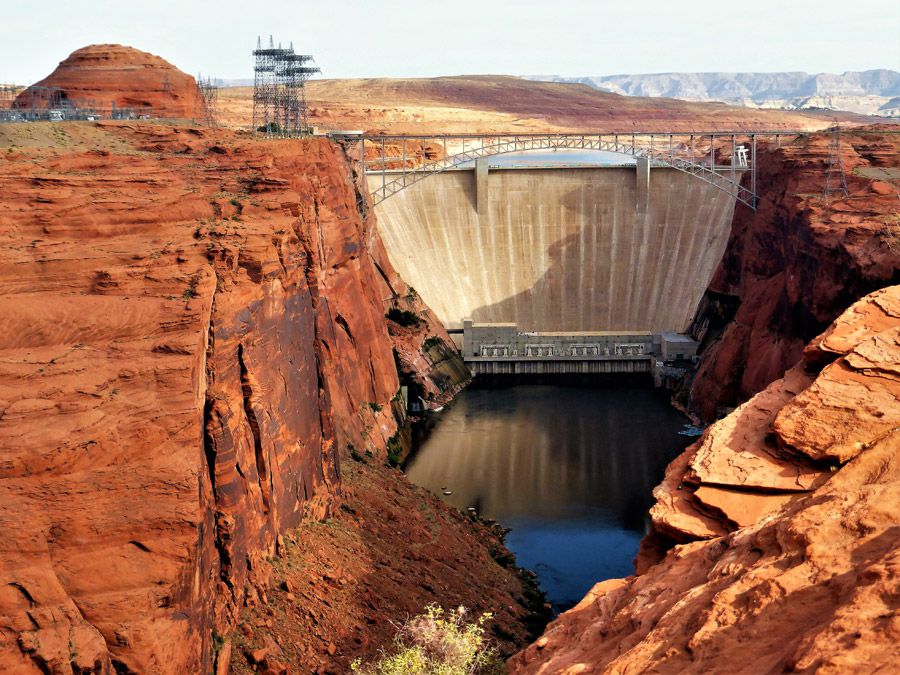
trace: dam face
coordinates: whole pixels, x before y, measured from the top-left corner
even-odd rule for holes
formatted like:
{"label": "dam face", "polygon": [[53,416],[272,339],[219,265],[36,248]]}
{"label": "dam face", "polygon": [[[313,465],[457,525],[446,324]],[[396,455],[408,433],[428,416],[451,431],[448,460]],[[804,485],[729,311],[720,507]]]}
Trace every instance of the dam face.
{"label": "dam face", "polygon": [[580,168],[492,168],[482,185],[481,210],[477,206],[475,169],[438,173],[404,189],[375,207],[379,230],[395,268],[449,328],[461,328],[468,317],[477,323],[511,323],[526,331],[684,331],[725,249],[735,202],[731,196],[700,179],[674,169],[654,168],[650,171],[649,195],[642,209],[638,207],[637,177],[634,167],[591,167]]}

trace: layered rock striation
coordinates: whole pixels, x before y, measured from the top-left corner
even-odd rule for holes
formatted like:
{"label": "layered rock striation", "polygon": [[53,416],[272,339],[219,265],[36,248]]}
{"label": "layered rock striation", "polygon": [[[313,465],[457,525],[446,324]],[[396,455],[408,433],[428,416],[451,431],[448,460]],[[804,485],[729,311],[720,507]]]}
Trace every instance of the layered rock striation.
{"label": "layered rock striation", "polygon": [[658,564],[649,566],[647,546],[642,575],[598,583],[579,605],[552,623],[542,638],[511,661],[513,673],[632,672],[890,672],[898,658],[900,590],[896,579],[900,566],[900,316],[900,287],[894,285],[858,301],[806,348],[801,363],[711,428],[668,469],[665,482],[654,492],[658,502],[651,512],[655,530],[680,541]]}

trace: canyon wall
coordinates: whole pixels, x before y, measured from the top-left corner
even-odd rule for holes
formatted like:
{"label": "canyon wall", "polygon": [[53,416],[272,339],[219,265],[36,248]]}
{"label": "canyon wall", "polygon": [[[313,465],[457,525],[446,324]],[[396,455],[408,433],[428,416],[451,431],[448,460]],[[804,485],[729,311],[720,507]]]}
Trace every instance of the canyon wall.
{"label": "canyon wall", "polygon": [[654,527],[681,540],[658,564],[639,563],[640,575],[598,583],[576,607],[560,616],[537,642],[509,662],[514,673],[643,672],[678,673],[733,672],[737,673],[790,672],[853,673],[892,672],[900,656],[898,523],[900,506],[900,286],[876,292],[857,303],[806,348],[802,362],[705,433],[702,439],[669,466],[665,482],[655,491]]}
{"label": "canyon wall", "polygon": [[849,193],[824,199],[825,171],[829,162],[831,135],[819,134],[803,137],[780,148],[772,147],[760,152],[757,183],[761,198],[756,212],[738,208],[725,253],[701,303],[692,331],[704,340],[700,367],[684,402],[702,417],[711,420],[719,408],[737,405],[779,377],[799,359],[805,344],[820,332],[857,298],[900,279],[900,227],[897,220],[900,209],[900,136],[887,127],[873,128],[841,132],[840,147]]}
{"label": "canyon wall", "polygon": [[[340,455],[351,444],[384,459],[388,439],[398,437],[391,402],[399,388],[395,357],[434,399],[458,385],[428,354],[450,341],[432,314],[411,295],[390,267],[370,223],[361,222],[349,168],[341,150],[324,140],[253,142],[228,132],[141,124],[107,123],[63,125],[5,125],[0,134],[3,199],[0,203],[0,305],[7,322],[0,343],[0,446],[5,450],[0,469],[0,571],[0,671],[23,672],[195,672],[228,667],[221,646],[244,602],[265,594],[266,557],[281,551],[280,534],[304,520],[329,514],[341,496]],[[384,311],[401,299],[422,318],[420,326],[400,340],[390,336]]]}
{"label": "canyon wall", "polygon": [[726,193],[701,180],[675,170],[656,168],[651,171],[648,212],[638,213],[634,168],[497,169],[489,171],[487,209],[482,216],[476,210],[474,171],[450,171],[431,176],[397,193],[376,206],[379,228],[392,262],[403,278],[413,286],[447,327],[461,327],[464,317],[479,323],[511,322],[526,330],[563,331],[684,330],[725,248],[735,201]]}
{"label": "canyon wall", "polygon": [[897,461],[900,456],[900,286],[891,286],[857,298],[897,279],[900,245],[897,189],[900,138],[876,128],[841,133],[841,147],[849,194],[822,197],[831,138],[824,135],[802,138],[784,147],[766,149],[760,167],[761,202],[757,213],[737,212],[726,252],[691,328],[704,341],[700,366],[689,390],[688,404],[708,418],[730,405],[744,403],[714,425],[668,467],[664,481],[654,491],[651,528],[635,561],[637,576],[600,582],[577,607],[561,616],[537,642],[510,662],[514,672],[723,672],[887,672],[898,657],[897,523],[900,516]]}

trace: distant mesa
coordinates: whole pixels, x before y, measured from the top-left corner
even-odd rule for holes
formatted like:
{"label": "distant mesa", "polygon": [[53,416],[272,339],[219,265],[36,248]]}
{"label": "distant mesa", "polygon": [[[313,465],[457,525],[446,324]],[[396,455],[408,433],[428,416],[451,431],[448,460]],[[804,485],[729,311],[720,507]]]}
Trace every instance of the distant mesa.
{"label": "distant mesa", "polygon": [[50,75],[19,94],[14,105],[18,108],[30,108],[33,100],[39,105],[47,106],[47,98],[51,96],[58,101],[81,107],[91,107],[104,111],[113,108],[146,111],[156,117],[177,118],[191,118],[194,114],[197,95],[195,79],[158,56],[126,46],[113,44],[90,45],[77,50],[60,63]]}
{"label": "distant mesa", "polygon": [[886,69],[851,71],[838,74],[831,73],[779,72],[762,73],[756,72],[731,73],[725,72],[633,74],[586,77],[536,76],[529,78],[541,81],[584,84],[603,91],[631,96],[664,97],[703,102],[716,101],[743,106],[797,110],[825,108],[886,117],[897,116],[898,105],[890,100],[900,96],[900,72]]}

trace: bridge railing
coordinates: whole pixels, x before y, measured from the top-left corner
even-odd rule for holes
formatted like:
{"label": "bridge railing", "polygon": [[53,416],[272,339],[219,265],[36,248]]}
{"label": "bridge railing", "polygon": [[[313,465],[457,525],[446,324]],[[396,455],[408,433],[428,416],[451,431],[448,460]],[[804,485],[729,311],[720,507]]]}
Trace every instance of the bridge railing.
{"label": "bridge railing", "polygon": [[[354,140],[359,143],[359,160],[363,170],[363,185],[371,193],[373,206],[431,175],[462,167],[482,158],[522,151],[570,149],[607,151],[632,158],[645,158],[655,167],[670,167],[701,179],[730,194],[738,201],[755,209],[757,200],[756,183],[757,140],[760,136],[779,143],[782,139],[798,136],[801,132],[776,131],[772,132],[639,132],[584,134],[500,134],[404,136],[380,135],[340,136],[341,140]],[[749,180],[743,179],[749,171]]]}

